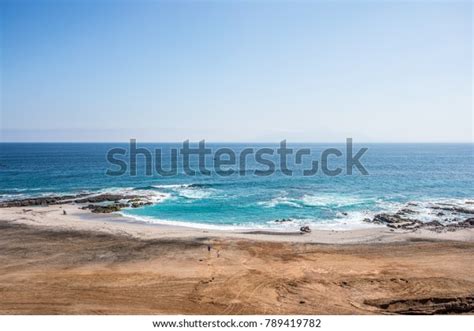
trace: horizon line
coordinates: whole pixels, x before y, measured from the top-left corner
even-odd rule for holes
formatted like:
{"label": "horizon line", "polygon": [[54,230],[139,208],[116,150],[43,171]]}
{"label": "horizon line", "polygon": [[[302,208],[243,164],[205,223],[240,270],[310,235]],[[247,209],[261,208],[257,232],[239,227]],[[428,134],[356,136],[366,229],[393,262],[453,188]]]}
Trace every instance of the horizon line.
{"label": "horizon line", "polygon": [[[285,141],[290,144],[343,144],[347,141],[289,141],[285,139],[277,141],[208,141],[204,139],[198,140],[192,140],[186,139],[191,143],[197,143],[203,140],[207,143],[216,144],[277,144],[283,141]],[[82,144],[103,144],[107,143],[112,144],[117,143],[121,144],[130,143],[130,139],[129,141],[0,141],[0,144],[75,144],[73,143]],[[353,139],[353,143],[364,144],[474,144],[474,141],[397,141],[359,141],[355,142]],[[179,144],[187,140],[179,141],[140,141],[136,140],[137,143],[154,144],[166,143],[167,144]]]}

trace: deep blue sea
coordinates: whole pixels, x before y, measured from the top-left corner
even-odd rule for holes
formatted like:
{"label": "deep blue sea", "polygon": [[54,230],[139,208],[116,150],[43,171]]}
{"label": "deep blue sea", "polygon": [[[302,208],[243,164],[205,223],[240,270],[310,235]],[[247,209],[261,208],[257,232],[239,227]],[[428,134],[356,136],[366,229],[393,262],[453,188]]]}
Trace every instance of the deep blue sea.
{"label": "deep blue sea", "polygon": [[[293,175],[287,176],[278,170],[270,176],[255,176],[254,169],[267,169],[250,158],[244,175],[219,176],[209,165],[212,174],[191,176],[185,174],[179,161],[177,176],[163,177],[154,172],[151,177],[145,174],[144,157],[138,157],[138,175],[107,176],[106,169],[116,169],[106,161],[106,152],[112,148],[121,147],[128,150],[128,143],[3,143],[0,146],[0,199],[5,200],[33,196],[73,193],[124,192],[135,192],[152,197],[154,204],[136,209],[124,209],[123,213],[134,216],[139,221],[172,223],[179,222],[202,227],[286,228],[309,224],[315,228],[322,227],[350,228],[367,225],[361,220],[383,211],[395,211],[408,203],[418,206],[419,218],[426,220],[434,218],[433,211],[426,207],[433,203],[446,203],[461,204],[474,199],[474,144],[358,144],[353,148],[365,147],[369,148],[361,160],[369,174],[363,175],[355,168],[353,175],[343,174],[329,177],[320,171],[314,176],[302,176],[302,169],[309,166],[311,160],[304,160],[302,166],[289,162]],[[340,149],[344,154],[341,158],[330,157],[329,168],[345,165],[345,144],[288,144],[292,148],[310,148],[312,160],[320,160],[321,151],[331,147]],[[223,147],[230,148],[238,154],[244,148],[277,148],[278,144],[207,144],[213,150]],[[163,168],[168,169],[170,165],[170,149],[182,146],[179,144],[138,144],[151,150],[161,147],[163,155],[161,162]],[[191,167],[197,169],[197,160],[191,158]],[[213,155],[205,158],[212,166]],[[283,223],[274,221],[284,219],[292,219]]]}

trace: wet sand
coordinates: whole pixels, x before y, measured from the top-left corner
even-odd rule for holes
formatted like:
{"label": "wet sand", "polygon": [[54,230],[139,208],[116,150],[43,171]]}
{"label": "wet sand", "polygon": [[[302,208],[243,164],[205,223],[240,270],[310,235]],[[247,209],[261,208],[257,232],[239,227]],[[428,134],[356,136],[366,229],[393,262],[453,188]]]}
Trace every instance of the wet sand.
{"label": "wet sand", "polygon": [[[399,232],[380,227],[358,231],[314,231],[309,235],[282,234],[278,235],[234,233],[175,227],[155,227],[132,223],[115,216],[92,215],[72,205],[65,206],[0,209],[0,314],[291,314],[470,313],[474,312],[474,243],[472,230],[468,229],[451,233]],[[67,208],[67,216],[61,213]]]}

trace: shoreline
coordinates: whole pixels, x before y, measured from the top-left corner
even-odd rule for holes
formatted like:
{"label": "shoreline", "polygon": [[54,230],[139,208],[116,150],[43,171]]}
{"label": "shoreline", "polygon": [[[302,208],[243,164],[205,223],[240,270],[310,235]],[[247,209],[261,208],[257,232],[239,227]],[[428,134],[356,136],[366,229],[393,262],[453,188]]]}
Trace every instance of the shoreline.
{"label": "shoreline", "polygon": [[372,225],[365,228],[337,229],[321,229],[313,228],[310,233],[303,233],[299,231],[278,230],[258,228],[252,229],[222,229],[202,228],[173,224],[142,222],[132,217],[117,213],[104,214],[91,212],[83,208],[85,204],[74,204],[69,203],[44,206],[18,207],[6,207],[0,208],[0,223],[5,221],[44,228],[67,230],[102,232],[110,234],[124,234],[142,239],[181,238],[193,239],[203,237],[239,239],[262,241],[333,244],[362,244],[400,242],[412,240],[440,240],[474,242],[474,228],[462,228],[455,231],[438,232],[425,229],[395,229],[382,225]]}
{"label": "shoreline", "polygon": [[[67,215],[53,217],[55,224],[64,226],[65,219],[69,220],[68,225],[82,226],[77,220],[82,217],[90,221],[106,221],[108,227],[117,228],[117,223],[122,223],[124,227],[134,233],[139,232],[130,225],[141,225],[143,230],[147,224],[149,232],[156,232],[157,226],[162,230],[160,234],[177,233],[186,234],[211,233],[215,236],[237,237],[241,235],[258,240],[284,240],[289,241],[338,243],[351,242],[374,242],[382,240],[403,240],[402,236],[417,236],[425,239],[472,240],[472,231],[465,231],[470,229],[474,231],[474,201],[465,198],[461,203],[450,201],[408,202],[388,211],[383,209],[378,212],[374,211],[365,215],[360,215],[357,221],[353,222],[347,213],[342,213],[341,219],[332,223],[304,222],[297,219],[278,219],[266,222],[266,226],[254,225],[234,225],[197,223],[182,221],[161,220],[151,217],[128,214],[124,211],[156,204],[166,198],[166,193],[155,193],[151,195],[141,190],[126,190],[118,191],[104,191],[63,195],[53,195],[0,201],[0,215],[7,214],[6,219],[29,219],[21,214],[33,208],[52,208],[46,213],[57,209],[68,210]],[[50,226],[48,219],[35,215],[32,222]]]}

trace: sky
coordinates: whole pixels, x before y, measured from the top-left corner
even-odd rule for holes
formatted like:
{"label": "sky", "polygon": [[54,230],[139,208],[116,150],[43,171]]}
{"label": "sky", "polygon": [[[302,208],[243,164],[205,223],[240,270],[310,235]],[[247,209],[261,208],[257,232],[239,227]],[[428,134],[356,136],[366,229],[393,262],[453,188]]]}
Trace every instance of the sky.
{"label": "sky", "polygon": [[283,139],[293,142],[344,142],[347,136],[358,142],[473,142],[472,87],[472,2],[390,1],[375,2],[357,1],[132,1],[16,1],[2,0],[0,21],[1,43],[0,64],[1,84],[0,141],[58,142],[63,141],[127,141],[131,138],[151,142],[178,142],[186,139],[222,142],[277,142]]}

